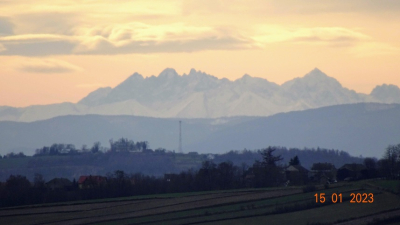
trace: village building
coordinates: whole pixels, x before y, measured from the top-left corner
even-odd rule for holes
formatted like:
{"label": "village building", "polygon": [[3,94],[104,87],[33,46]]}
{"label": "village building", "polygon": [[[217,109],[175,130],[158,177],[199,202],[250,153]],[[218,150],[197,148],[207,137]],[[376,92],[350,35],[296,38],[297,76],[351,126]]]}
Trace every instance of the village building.
{"label": "village building", "polygon": [[290,184],[293,185],[303,185],[307,183],[309,179],[309,170],[300,165],[291,165],[285,169],[285,172],[286,180],[290,181]]}
{"label": "village building", "polygon": [[336,182],[337,178],[337,171],[336,167],[332,164],[328,163],[314,163],[309,174],[309,177],[310,181],[317,183],[324,184],[334,182]]}
{"label": "village building", "polygon": [[89,175],[91,176],[80,176],[78,183],[80,189],[88,189],[102,186],[106,184],[107,178],[102,176],[95,176]]}
{"label": "village building", "polygon": [[354,163],[352,164],[346,164],[339,168],[337,172],[337,176],[339,180],[354,180],[363,179],[365,176],[367,172],[367,168],[362,164],[358,164]]}
{"label": "village building", "polygon": [[72,188],[73,184],[71,181],[65,178],[54,178],[46,183],[46,187],[50,189],[51,190],[58,190],[62,189],[67,190]]}

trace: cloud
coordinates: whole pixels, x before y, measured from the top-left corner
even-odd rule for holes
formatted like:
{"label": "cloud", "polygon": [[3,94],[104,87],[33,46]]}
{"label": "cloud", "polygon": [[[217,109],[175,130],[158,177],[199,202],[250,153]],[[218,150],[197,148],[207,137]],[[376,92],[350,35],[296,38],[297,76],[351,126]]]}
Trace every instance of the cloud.
{"label": "cloud", "polygon": [[37,12],[29,12],[17,15],[13,17],[13,21],[18,25],[16,31],[20,33],[27,34],[38,34],[39,31],[42,34],[54,34],[69,35],[73,34],[73,30],[82,23],[84,22],[83,14],[81,14],[74,12],[46,12],[41,11]]}
{"label": "cloud", "polygon": [[14,24],[10,22],[10,20],[8,18],[4,17],[0,17],[0,36],[8,35],[12,35],[13,34],[13,30]]}
{"label": "cloud", "polygon": [[361,0],[348,1],[342,0],[321,2],[317,0],[308,0],[301,4],[297,4],[296,0],[254,0],[250,1],[240,0],[233,0],[228,3],[221,0],[173,0],[169,1],[157,0],[153,1],[141,0],[132,1],[126,0],[120,0],[117,4],[112,0],[94,1],[60,1],[40,0],[36,1],[34,7],[30,2],[16,0],[0,8],[0,14],[8,17],[0,17],[0,55],[40,56],[57,55],[108,55],[137,53],[141,54],[167,52],[190,52],[210,50],[228,50],[261,48],[274,43],[291,43],[305,45],[319,45],[335,47],[350,48],[365,42],[369,42],[373,39],[356,29],[339,27],[292,27],[264,25],[251,29],[252,24],[264,22],[268,19],[260,19],[261,14],[269,19],[280,20],[276,14],[289,13],[294,15],[327,12],[343,12],[347,10],[351,12],[366,11],[376,8],[381,12],[387,10],[400,10],[400,1],[384,0],[378,2]]}
{"label": "cloud", "polygon": [[315,14],[338,13],[356,13],[379,14],[387,12],[400,12],[400,1],[396,0],[382,0],[378,1],[366,0],[336,0],[328,1],[312,0],[302,1],[300,5],[297,0],[271,0],[267,1],[261,0],[254,0],[252,4],[256,6],[249,10],[255,12],[261,12],[260,9],[264,11],[267,10],[271,13],[278,14]]}
{"label": "cloud", "polygon": [[246,45],[249,40],[235,35],[224,29],[220,29],[206,26],[188,26],[183,23],[179,23],[156,25],[151,25],[140,23],[131,23],[122,25],[113,25],[96,27],[79,31],[84,40],[74,49],[74,53],[81,54],[110,54],[168,52],[186,52],[216,49],[231,49],[246,48]]}
{"label": "cloud", "polygon": [[260,44],[264,44],[280,42],[290,42],[304,44],[304,43],[334,45],[339,43],[343,43],[348,44],[357,42],[362,41],[370,40],[370,37],[362,33],[356,31],[341,27],[319,27],[305,28],[299,27],[295,28],[291,28],[279,26],[270,26],[260,25],[256,30],[256,35],[252,38]]}
{"label": "cloud", "polygon": [[389,45],[378,44],[373,38],[361,32],[357,29],[352,29],[341,27],[289,27],[277,25],[257,25],[252,29],[241,31],[226,27],[196,26],[179,23],[153,25],[136,22],[131,23],[99,25],[91,27],[82,27],[75,29],[72,35],[60,34],[35,34],[13,35],[0,37],[0,55],[44,56],[49,55],[67,55],[71,54],[82,55],[112,55],[116,54],[174,52],[191,52],[209,50],[226,50],[263,48],[270,44],[281,43],[289,43],[303,45],[318,45],[330,47],[354,48],[352,52],[365,48],[361,46],[373,45],[375,50],[384,54],[391,54],[396,51],[389,51]]}
{"label": "cloud", "polygon": [[23,63],[17,67],[18,70],[31,73],[66,73],[79,71],[83,70],[79,67],[64,61],[52,59],[35,59],[29,58],[31,59],[25,59]]}
{"label": "cloud", "polygon": [[0,55],[20,55],[31,56],[69,54],[102,54],[104,55],[111,54],[146,53],[163,52],[188,52],[215,49],[241,49],[251,47],[250,39],[243,37],[232,32],[227,29],[204,26],[192,26],[181,23],[177,23],[157,25],[152,25],[135,22],[134,23],[103,25],[76,29],[73,35],[51,34],[35,34],[13,35],[0,37],[0,43],[4,46],[6,50],[0,53]]}
{"label": "cloud", "polygon": [[[112,19],[124,18],[128,15],[141,16],[147,17],[179,15],[180,11],[181,0],[171,0],[167,1],[161,0],[154,0],[150,1],[146,0],[120,0],[116,1],[110,0],[102,0],[98,1],[86,0],[85,1],[79,0],[62,1],[46,0],[37,0],[33,3],[29,1],[21,0],[23,1],[13,0],[12,3],[4,4],[4,0],[0,1],[0,3],[3,7],[0,10],[1,15],[15,16],[19,17],[21,16],[31,20],[37,19],[42,20],[40,17],[44,18],[50,16],[59,14],[61,18],[68,14],[74,14],[79,17],[78,19],[85,18],[85,22],[93,22],[104,21],[105,18]],[[58,20],[55,16],[51,18]],[[42,21],[46,23],[53,21]],[[78,18],[69,18],[73,20]]]}
{"label": "cloud", "polygon": [[379,14],[390,12],[398,13],[400,10],[400,1],[396,0],[383,0],[379,1],[367,0],[332,0],[328,1],[314,0],[308,0],[300,2],[297,0],[232,0],[227,3],[226,1],[218,0],[184,0],[182,3],[182,10],[184,15],[190,15],[194,14],[203,15],[228,14],[265,15],[265,16],[278,15],[307,15],[333,13],[354,13]]}
{"label": "cloud", "polygon": [[50,34],[25,34],[23,35],[12,35],[8,36],[0,37],[0,41],[4,42],[5,43],[18,43],[22,41],[33,42],[39,42],[56,41],[68,39],[72,39],[67,37],[69,36]]}
{"label": "cloud", "polygon": [[[396,0],[384,0],[376,1],[354,0],[350,1],[346,0],[335,0],[337,1],[332,1],[326,8],[325,6],[325,11],[338,12],[362,12],[375,13],[388,12],[393,11],[391,12],[396,12],[400,11],[400,1]],[[319,4],[317,3],[321,1],[316,0],[312,0],[311,3],[314,4]]]}
{"label": "cloud", "polygon": [[183,14],[187,15],[192,14],[210,14],[215,12],[219,12],[230,11],[229,6],[232,5],[236,4],[237,0],[230,0],[228,4],[224,4],[223,1],[219,0],[204,0],[200,1],[194,0],[186,0],[182,2],[182,10]]}
{"label": "cloud", "polygon": [[64,36],[57,36],[45,34],[33,35],[27,34],[29,35],[17,35],[4,37],[0,37],[0,45],[3,45],[6,50],[0,52],[0,55],[10,55],[33,56],[58,55],[70,54],[75,46],[77,41],[74,41],[72,37]]}
{"label": "cloud", "polygon": [[316,45],[337,48],[347,48],[348,52],[358,57],[367,57],[379,55],[399,54],[400,50],[399,48],[386,43],[378,42],[371,37],[358,31],[355,29],[351,29],[340,27],[319,27],[305,28],[303,27],[291,28],[273,25],[274,26],[267,26],[263,25],[257,27],[255,34],[252,38],[255,42],[257,46],[264,47],[268,46],[269,44],[280,43],[288,43],[302,45]]}

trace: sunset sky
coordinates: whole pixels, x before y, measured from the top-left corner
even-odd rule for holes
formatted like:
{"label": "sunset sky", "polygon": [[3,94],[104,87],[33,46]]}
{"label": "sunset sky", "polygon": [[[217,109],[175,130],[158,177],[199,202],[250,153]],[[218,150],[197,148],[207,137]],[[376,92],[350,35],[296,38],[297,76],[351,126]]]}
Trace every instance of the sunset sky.
{"label": "sunset sky", "polygon": [[66,102],[76,102],[97,88],[108,86],[114,87],[135,72],[146,76],[157,75],[166,67],[175,68],[179,74],[188,73],[192,67],[220,78],[225,77],[232,80],[242,77],[246,73],[255,77],[261,77],[280,84],[296,77],[300,77],[317,67],[328,75],[336,78],[343,86],[361,93],[370,93],[375,86],[383,83],[400,85],[400,0],[334,0],[330,1],[310,0],[167,0],[98,0],[75,1],[51,0],[0,0],[0,105],[21,107],[30,105]]}

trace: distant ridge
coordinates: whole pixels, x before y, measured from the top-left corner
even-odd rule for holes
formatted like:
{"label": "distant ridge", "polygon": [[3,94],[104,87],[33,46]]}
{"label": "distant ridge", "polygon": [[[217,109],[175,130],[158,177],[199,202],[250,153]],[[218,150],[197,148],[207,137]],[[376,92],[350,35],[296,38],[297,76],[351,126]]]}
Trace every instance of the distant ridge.
{"label": "distant ridge", "polygon": [[387,145],[400,143],[400,104],[362,103],[352,104],[340,105],[278,114],[267,117],[230,117],[211,119],[196,119],[156,118],[132,116],[102,116],[98,115],[64,116],[41,121],[27,123],[23,122],[12,122],[4,121],[0,122],[0,154],[3,155],[12,151],[16,152],[23,151],[27,154],[32,155],[35,149],[55,143],[72,143],[79,149],[84,143],[90,147],[95,141],[100,141],[103,146],[109,147],[109,140],[123,137],[139,141],[148,141],[150,148],[155,149],[160,147],[178,151],[179,125],[179,120],[182,120],[182,144],[185,152],[196,151],[204,153],[224,153],[231,150],[256,149],[272,146],[322,148],[344,150],[354,156],[370,156],[381,157]]}
{"label": "distant ridge", "polygon": [[15,121],[28,122],[46,119],[64,115],[83,115],[87,114],[110,115],[126,115],[145,116],[161,118],[213,118],[237,116],[269,116],[277,113],[316,108],[325,106],[366,102],[391,103],[400,103],[400,89],[394,85],[387,85],[377,86],[369,95],[357,93],[344,87],[335,79],[327,75],[317,68],[314,69],[304,76],[296,78],[279,85],[262,78],[252,77],[246,74],[242,77],[234,81],[218,78],[192,68],[188,74],[179,75],[173,68],[167,68],[158,75],[144,78],[139,72],[133,74],[114,88],[108,87],[100,88],[92,92],[77,103],[64,103],[40,106],[31,106],[23,108],[0,107],[0,121]]}

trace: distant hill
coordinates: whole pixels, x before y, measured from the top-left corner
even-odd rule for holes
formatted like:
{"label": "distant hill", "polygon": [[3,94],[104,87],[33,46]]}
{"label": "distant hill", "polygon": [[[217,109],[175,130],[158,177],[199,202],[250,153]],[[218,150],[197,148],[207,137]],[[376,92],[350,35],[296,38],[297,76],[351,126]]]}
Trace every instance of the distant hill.
{"label": "distant hill", "polygon": [[355,156],[367,156],[382,157],[385,148],[390,144],[396,144],[400,143],[400,104],[361,103],[353,104],[332,106],[315,109],[285,113],[282,113],[268,117],[255,118],[249,121],[234,125],[226,129],[216,131],[212,133],[203,141],[189,145],[187,148],[195,150],[214,149],[239,149],[246,148],[251,149],[260,148],[266,145],[270,145],[292,147],[318,147],[338,149],[346,151]]}
{"label": "distant hill", "polygon": [[178,75],[174,69],[167,68],[158,75],[145,78],[141,74],[135,73],[114,88],[108,87],[97,89],[77,103],[63,103],[39,106],[31,106],[23,108],[5,107],[0,107],[0,121],[10,121],[29,122],[51,118],[64,115],[84,115],[88,114],[109,115],[129,115],[162,118],[213,118],[239,116],[269,116],[277,113],[309,109],[341,104],[347,104],[363,102],[400,103],[400,89],[394,85],[387,85],[377,86],[369,95],[357,93],[344,87],[335,79],[316,68],[301,78],[296,78],[281,85],[274,83],[262,78],[251,77],[247,74],[237,80],[219,79],[203,72],[192,69],[189,74]]}
{"label": "distant hill", "polygon": [[[400,143],[400,104],[359,103],[326,107],[315,109],[278,114],[268,117],[231,117],[212,119],[182,119],[183,141],[183,148],[184,152],[195,151],[203,153],[223,153],[230,150],[253,149],[263,148],[270,145],[302,148],[306,147],[315,148],[320,147],[330,149],[344,150],[355,156],[359,155],[381,157],[387,145]],[[114,116],[85,115],[81,116],[64,116],[36,122],[14,122],[6,121],[0,122],[0,154],[4,155],[11,151],[22,151],[30,155],[34,153],[35,149],[55,143],[68,143],[75,144],[78,149],[85,143],[90,147],[95,141],[100,141],[103,146],[109,147],[108,141],[112,138],[117,139],[123,137],[139,141],[148,141],[152,149],[160,147],[172,150],[178,150],[179,119],[171,118],[157,118],[130,116]]]}
{"label": "distant hill", "polygon": [[[191,169],[199,169],[204,161],[212,159],[213,163],[231,162],[235,165],[243,168],[243,164],[249,166],[253,165],[256,160],[262,161],[262,156],[258,151],[230,151],[224,154],[213,154],[212,157],[208,154],[198,154],[190,153],[186,154],[167,151],[125,152],[121,152],[93,153],[89,152],[81,154],[51,155],[29,156],[25,157],[0,159],[0,182],[4,182],[12,175],[21,175],[26,176],[29,180],[33,180],[35,173],[42,174],[46,181],[58,177],[63,177],[78,180],[80,176],[85,174],[100,175],[106,175],[117,170],[122,170],[126,173],[141,173],[147,175],[158,176],[162,176],[166,173],[179,173]],[[276,148],[274,154],[281,155],[283,159],[279,164],[287,165],[292,157],[298,156],[303,167],[310,169],[314,163],[321,162],[329,162],[339,168],[345,164],[354,163],[362,163],[364,159],[357,157],[352,157],[347,152],[324,149],[296,149]]]}

